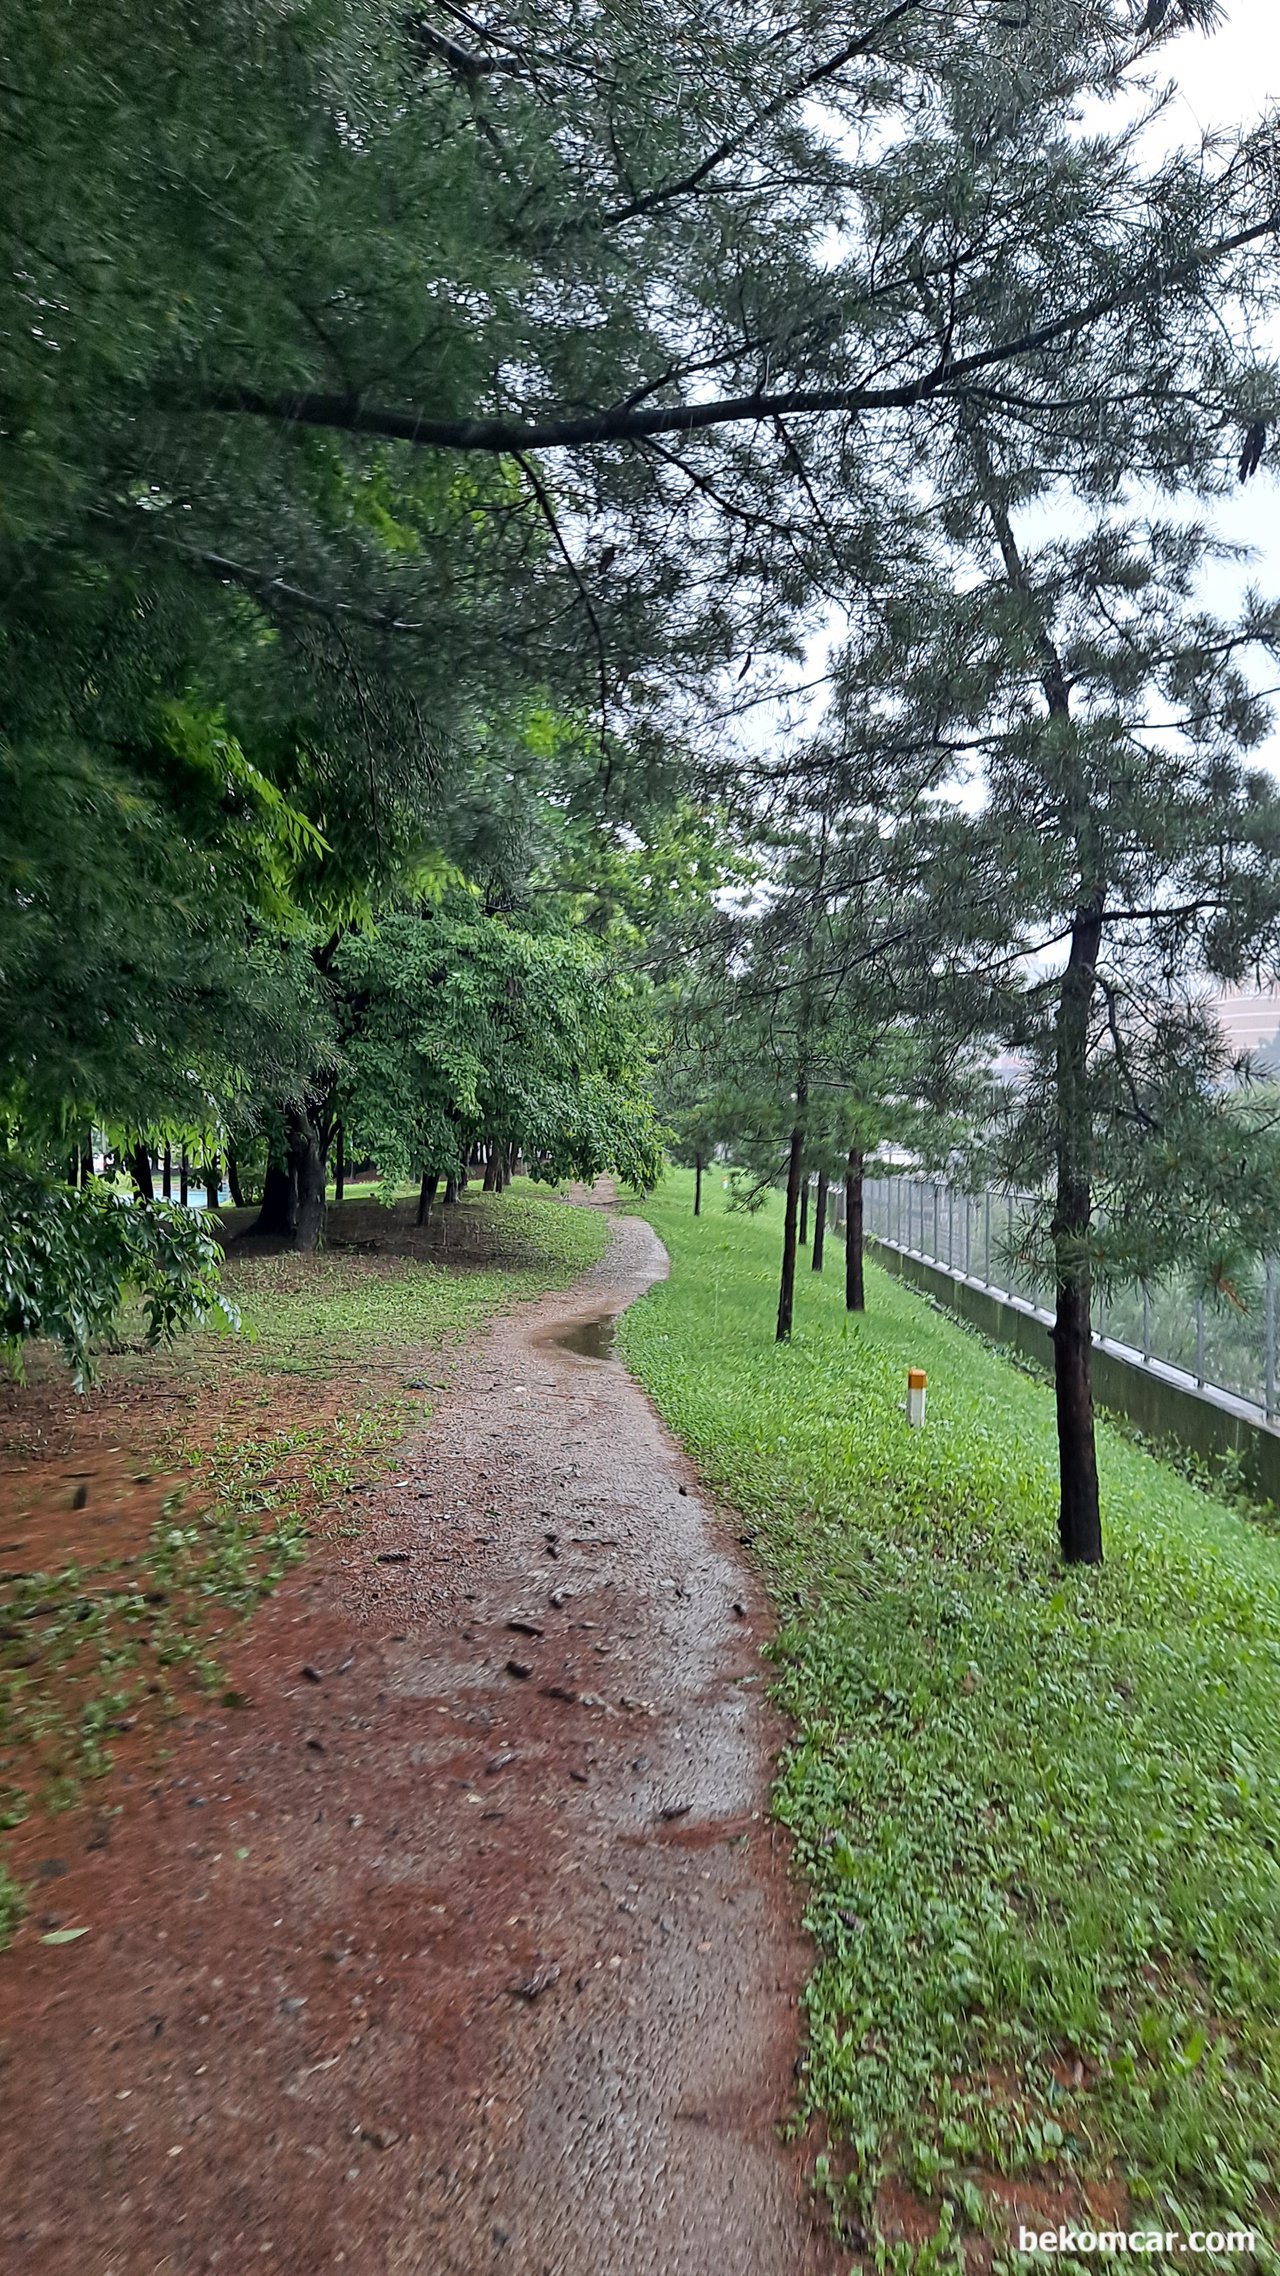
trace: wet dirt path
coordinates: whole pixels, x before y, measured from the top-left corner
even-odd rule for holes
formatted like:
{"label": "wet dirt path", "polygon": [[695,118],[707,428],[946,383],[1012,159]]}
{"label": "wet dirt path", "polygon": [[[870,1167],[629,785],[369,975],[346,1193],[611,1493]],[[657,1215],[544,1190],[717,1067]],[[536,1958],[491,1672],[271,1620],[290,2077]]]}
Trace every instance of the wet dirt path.
{"label": "wet dirt path", "polygon": [[691,1472],[594,1323],[617,1313],[665,1269],[660,1244],[642,1221],[622,1220],[607,1258],[571,1292],[499,1320],[463,1361],[454,1389],[352,1541],[290,1580],[262,1610],[231,1674],[249,1707],[212,1711],[183,1734],[166,1769],[48,1862],[49,1919],[89,1928],[75,1943],[42,1947],[30,1927],[0,1966],[0,2266],[22,2276],[124,2276],[255,2267],[392,2276],[810,2276],[834,2266],[809,2210],[799,2152],[782,2148],[775,2127],[790,2101],[805,1953],[766,1794],[778,1729],[761,1699],[764,1606],[733,1545],[697,1497]]}

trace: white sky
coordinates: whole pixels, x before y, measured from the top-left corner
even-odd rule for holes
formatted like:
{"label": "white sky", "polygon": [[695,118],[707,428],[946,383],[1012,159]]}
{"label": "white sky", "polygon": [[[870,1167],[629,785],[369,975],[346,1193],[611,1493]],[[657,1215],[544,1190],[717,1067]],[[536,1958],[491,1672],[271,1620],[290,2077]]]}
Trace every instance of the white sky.
{"label": "white sky", "polygon": [[1231,0],[1227,21],[1209,37],[1186,31],[1165,46],[1162,58],[1179,87],[1179,101],[1185,132],[1208,131],[1256,120],[1277,91],[1280,80],[1280,24],[1270,0]]}

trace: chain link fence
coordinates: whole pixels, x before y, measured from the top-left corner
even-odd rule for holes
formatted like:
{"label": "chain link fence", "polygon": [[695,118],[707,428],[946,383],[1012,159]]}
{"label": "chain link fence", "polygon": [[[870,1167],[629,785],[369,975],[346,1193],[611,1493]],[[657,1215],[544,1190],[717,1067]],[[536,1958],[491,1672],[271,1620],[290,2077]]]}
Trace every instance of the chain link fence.
{"label": "chain link fence", "polygon": [[[1203,1390],[1246,1402],[1271,1423],[1280,1420],[1280,1399],[1277,1394],[1277,1264],[1267,1258],[1235,1301],[1197,1297],[1173,1284],[1131,1287],[1093,1300],[1094,1340],[1116,1347],[1127,1360],[1175,1372]],[[1049,1290],[1028,1265],[1025,1224],[1030,1205],[1029,1196],[992,1189],[968,1195],[942,1180],[902,1174],[865,1181],[863,1226],[868,1236],[1048,1317]]]}

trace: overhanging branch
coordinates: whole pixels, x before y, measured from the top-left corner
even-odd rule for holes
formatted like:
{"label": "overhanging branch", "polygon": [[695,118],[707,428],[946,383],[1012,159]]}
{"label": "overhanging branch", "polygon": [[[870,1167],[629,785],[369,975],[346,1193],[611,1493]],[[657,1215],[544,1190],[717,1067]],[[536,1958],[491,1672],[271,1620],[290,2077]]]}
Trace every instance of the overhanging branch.
{"label": "overhanging branch", "polygon": [[630,408],[623,404],[577,416],[438,418],[419,410],[396,410],[371,403],[361,395],[265,389],[229,384],[160,383],[154,391],[158,401],[175,409],[219,411],[406,442],[416,447],[465,453],[497,455],[590,447],[612,442],[639,443],[660,435],[686,435],[729,425],[840,413],[855,417],[878,411],[907,409],[954,392],[973,374],[1005,365],[1067,341],[1110,316],[1143,304],[1219,261],[1277,232],[1277,216],[1273,215],[1200,248],[1175,263],[1154,263],[1128,286],[1098,296],[1077,309],[965,357],[942,356],[916,378],[892,387],[861,385],[764,391],[700,402]]}

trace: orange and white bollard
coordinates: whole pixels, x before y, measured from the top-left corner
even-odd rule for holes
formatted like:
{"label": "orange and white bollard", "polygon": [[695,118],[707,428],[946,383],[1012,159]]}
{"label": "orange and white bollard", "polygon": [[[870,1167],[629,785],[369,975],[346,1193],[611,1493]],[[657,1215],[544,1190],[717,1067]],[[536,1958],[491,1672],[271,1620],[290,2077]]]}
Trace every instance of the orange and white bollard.
{"label": "orange and white bollard", "polygon": [[910,1426],[919,1427],[924,1425],[926,1408],[926,1372],[918,1368],[909,1368],[907,1376],[907,1419]]}

